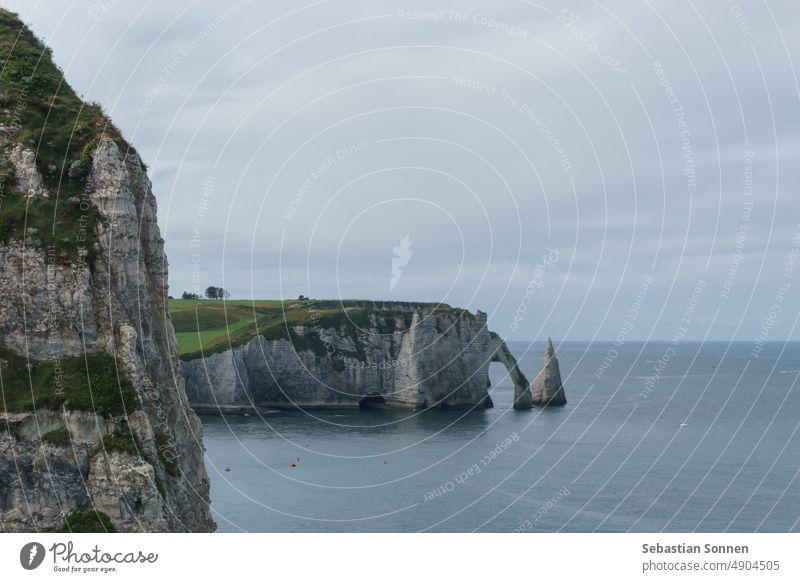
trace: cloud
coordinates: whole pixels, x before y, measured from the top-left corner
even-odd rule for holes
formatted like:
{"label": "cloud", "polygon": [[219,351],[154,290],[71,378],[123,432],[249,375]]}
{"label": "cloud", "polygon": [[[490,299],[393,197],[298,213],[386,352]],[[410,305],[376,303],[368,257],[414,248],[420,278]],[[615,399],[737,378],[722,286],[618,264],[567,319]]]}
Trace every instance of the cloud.
{"label": "cloud", "polygon": [[[414,254],[395,290],[407,299],[442,300],[488,311],[494,328],[506,330],[544,247],[559,248],[565,260],[545,275],[531,317],[522,324],[516,336],[614,337],[645,274],[656,278],[633,337],[666,337],[698,278],[709,281],[700,313],[687,337],[753,338],[782,278],[800,210],[792,185],[798,183],[798,87],[790,55],[797,54],[797,7],[743,5],[737,14],[727,4],[621,3],[532,3],[440,2],[421,17],[418,6],[382,1],[363,6],[342,2],[196,2],[190,5],[75,2],[70,10],[54,9],[55,2],[6,1],[49,43],[73,86],[88,98],[101,101],[150,166],[176,294],[192,285],[193,253],[200,252],[203,284],[223,284],[237,296],[300,295],[358,297],[393,298],[386,282],[394,244],[406,233],[414,240]],[[745,197],[743,171],[747,151],[753,151],[753,215],[729,298],[720,297],[738,243]],[[208,176],[214,181],[197,249],[190,244]],[[798,337],[789,318],[777,322],[771,338]],[[790,294],[784,314],[800,306]],[[718,307],[721,315],[707,328]]]}

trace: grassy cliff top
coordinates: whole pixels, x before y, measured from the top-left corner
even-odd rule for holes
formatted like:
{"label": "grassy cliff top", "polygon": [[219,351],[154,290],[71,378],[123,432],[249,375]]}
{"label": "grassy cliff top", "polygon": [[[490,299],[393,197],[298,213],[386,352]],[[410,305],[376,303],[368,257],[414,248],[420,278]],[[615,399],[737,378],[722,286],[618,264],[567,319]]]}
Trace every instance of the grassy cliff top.
{"label": "grassy cliff top", "polygon": [[469,315],[466,311],[443,304],[411,302],[381,302],[361,300],[229,300],[223,301],[174,299],[169,301],[169,308],[177,339],[180,356],[186,360],[217,353],[247,342],[260,333],[267,339],[289,338],[298,350],[309,349],[318,352],[325,349],[317,334],[299,336],[292,331],[290,327],[303,325],[324,328],[345,328],[354,334],[363,329],[372,327],[371,315],[382,315],[378,323],[380,333],[393,333],[395,329],[393,318],[402,318],[406,326],[410,326],[413,309],[434,310],[447,313]]}
{"label": "grassy cliff top", "polygon": [[[7,243],[11,240],[24,241],[27,246],[49,251],[59,263],[76,263],[82,254],[92,258],[97,224],[102,219],[94,206],[81,205],[86,190],[92,152],[102,137],[108,137],[114,140],[125,155],[132,150],[98,104],[84,102],[64,79],[63,73],[53,61],[50,50],[11,12],[0,8],[0,243]],[[45,186],[54,196],[31,200],[23,193],[15,190],[16,171],[9,158],[11,151],[19,145],[35,153],[35,162]]]}
{"label": "grassy cliff top", "polygon": [[[85,103],[65,81],[63,73],[52,60],[51,52],[14,13],[0,8],[0,122],[5,128],[1,137],[0,152],[18,143],[36,153],[36,163],[49,189],[70,195],[83,189],[83,177],[79,170],[80,163],[85,162],[95,144],[104,135],[114,139],[124,152],[129,147],[97,103]],[[10,167],[4,153],[0,153],[0,170],[8,171]]]}

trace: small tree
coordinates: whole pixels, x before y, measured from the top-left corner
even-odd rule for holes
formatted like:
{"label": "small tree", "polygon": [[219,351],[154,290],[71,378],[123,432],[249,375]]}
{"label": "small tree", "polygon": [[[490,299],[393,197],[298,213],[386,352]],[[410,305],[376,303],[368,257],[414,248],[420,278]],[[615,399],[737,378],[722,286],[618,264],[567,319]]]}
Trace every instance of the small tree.
{"label": "small tree", "polygon": [[205,296],[209,299],[226,299],[230,297],[229,291],[221,287],[209,286],[205,291]]}

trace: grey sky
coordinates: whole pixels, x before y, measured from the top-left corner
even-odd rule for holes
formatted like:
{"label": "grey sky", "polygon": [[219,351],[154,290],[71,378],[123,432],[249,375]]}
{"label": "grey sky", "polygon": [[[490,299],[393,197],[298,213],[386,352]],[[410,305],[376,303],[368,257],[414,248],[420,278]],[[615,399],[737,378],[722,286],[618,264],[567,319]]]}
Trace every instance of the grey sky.
{"label": "grey sky", "polygon": [[[89,100],[100,101],[149,165],[170,261],[172,294],[219,283],[243,299],[309,296],[439,301],[489,312],[491,326],[507,338],[613,339],[625,328],[628,338],[799,339],[795,321],[800,308],[800,265],[792,266],[793,241],[800,231],[800,202],[797,195],[800,154],[800,94],[793,58],[800,54],[800,6],[793,2],[513,2],[371,2],[358,8],[351,2],[166,2],[5,0],[52,48],[70,83]],[[391,289],[393,249],[406,234],[412,241],[395,287]],[[744,170],[752,163],[752,195],[747,195]],[[421,21],[418,10],[435,11]]]}

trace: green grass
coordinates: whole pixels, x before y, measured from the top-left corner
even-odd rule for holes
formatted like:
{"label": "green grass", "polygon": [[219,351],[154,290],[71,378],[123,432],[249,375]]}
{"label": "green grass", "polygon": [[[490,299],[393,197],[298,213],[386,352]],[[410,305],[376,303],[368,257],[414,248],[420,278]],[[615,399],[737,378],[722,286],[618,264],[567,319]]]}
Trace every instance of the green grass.
{"label": "green grass", "polygon": [[[117,429],[116,431],[103,437],[101,443],[97,447],[97,451],[104,451],[109,454],[113,451],[117,451],[135,456],[139,456],[139,449],[136,441],[133,435],[128,431]],[[53,431],[49,432],[42,436],[42,441],[57,446],[67,446],[71,444],[70,434],[66,428],[61,428]]]}
{"label": "green grass", "polygon": [[[171,299],[168,303],[181,357],[187,360],[220,352],[247,342],[259,334],[269,340],[284,338],[291,340],[297,351],[313,351],[318,354],[324,354],[327,348],[317,333],[298,335],[290,328],[300,325],[323,328],[343,328],[354,337],[362,330],[373,332],[371,318],[375,314],[379,334],[390,334],[396,332],[394,317],[402,317],[407,328],[411,323],[411,313],[402,311],[395,304],[356,300],[313,300],[309,301],[289,300],[232,300],[224,301]],[[462,314],[466,312],[444,305],[417,303],[416,306]],[[363,360],[365,355],[358,350],[348,355]]]}
{"label": "green grass", "polygon": [[105,513],[91,509],[84,509],[73,512],[56,531],[58,533],[116,533],[116,529],[110,519]]}
{"label": "green grass", "polygon": [[[96,227],[100,217],[95,205],[82,198],[87,189],[87,175],[91,165],[90,155],[102,136],[108,136],[118,144],[123,152],[133,151],[97,104],[86,104],[65,81],[62,72],[53,61],[50,52],[13,13],[0,8],[0,121],[11,128],[10,135],[0,140],[0,242],[7,243],[10,239],[25,240],[31,246],[43,249],[58,263],[76,263],[80,254],[85,252],[90,262],[93,257],[93,244],[96,240]],[[22,193],[13,191],[14,171],[7,154],[17,143],[35,152],[37,166],[49,191],[53,194],[50,198],[35,200],[29,204]]]}
{"label": "green grass", "polygon": [[199,326],[195,322],[194,330],[180,333],[178,337],[179,351],[183,354],[200,353],[201,348],[214,350],[217,345],[227,344],[229,333],[235,342],[237,337],[250,337],[255,334],[254,319],[252,315],[249,319],[245,317],[232,321],[226,328],[224,318],[221,324],[202,321]]}
{"label": "green grass", "polygon": [[60,193],[63,198],[83,190],[84,176],[74,170],[71,176],[69,170],[74,163],[86,160],[86,151],[102,134],[111,137],[124,149],[128,148],[119,131],[109,120],[98,104],[86,104],[65,81],[63,73],[52,60],[51,52],[20,20],[14,13],[0,8],[0,104],[9,114],[3,116],[18,128],[14,140],[36,152],[38,166],[48,187]]}
{"label": "green grass", "polygon": [[139,406],[138,397],[129,380],[118,374],[114,357],[107,354],[91,354],[86,356],[66,357],[58,361],[29,360],[6,349],[0,347],[0,411],[21,412],[41,408],[59,410],[63,406],[71,410],[89,410],[101,415],[119,415],[136,410]]}

